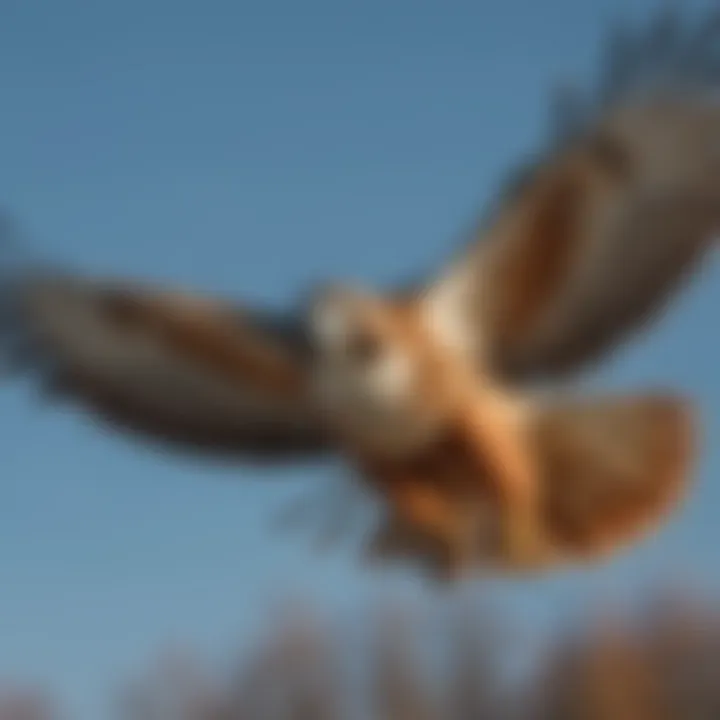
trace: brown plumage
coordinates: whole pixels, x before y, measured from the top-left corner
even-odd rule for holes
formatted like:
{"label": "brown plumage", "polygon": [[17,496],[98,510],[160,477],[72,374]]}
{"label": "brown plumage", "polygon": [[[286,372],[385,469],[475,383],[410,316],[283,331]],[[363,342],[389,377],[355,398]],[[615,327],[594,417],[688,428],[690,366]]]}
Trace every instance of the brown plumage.
{"label": "brown plumage", "polygon": [[578,100],[558,117],[559,138],[538,160],[517,174],[521,180],[502,193],[467,247],[432,279],[383,295],[342,285],[320,288],[296,313],[283,315],[222,301],[130,283],[89,279],[40,267],[9,270],[0,286],[0,342],[49,389],[123,429],[184,449],[237,460],[291,462],[342,454],[385,503],[389,512],[364,551],[374,557],[413,557],[442,575],[483,565],[497,569],[546,569],[568,561],[588,561],[639,538],[678,502],[691,477],[695,431],[687,401],[669,394],[584,398],[558,394],[537,398],[533,385],[556,383],[600,360],[656,317],[707,256],[720,225],[720,106],[713,58],[720,40],[717,17],[690,28],[676,16],[661,15],[626,53],[613,44],[596,96]]}
{"label": "brown plumage", "polygon": [[[532,415],[531,442],[539,470],[540,498],[537,511],[548,542],[547,553],[534,569],[541,570],[570,563],[595,561],[639,537],[674,508],[683,495],[691,477],[697,450],[697,420],[688,401],[666,392],[624,396],[607,396],[539,404]],[[487,471],[481,474],[466,445],[448,436],[401,468],[407,484],[395,483],[396,492],[408,494],[403,504],[379,526],[366,548],[370,559],[420,561],[440,578],[468,571],[464,562],[500,572],[512,572],[518,569],[503,545],[497,510],[498,494]],[[425,504],[426,516],[453,519],[455,528],[466,518],[477,533],[467,559],[455,552],[447,534],[420,531],[403,510],[414,504]],[[376,469],[373,478],[383,477]]]}

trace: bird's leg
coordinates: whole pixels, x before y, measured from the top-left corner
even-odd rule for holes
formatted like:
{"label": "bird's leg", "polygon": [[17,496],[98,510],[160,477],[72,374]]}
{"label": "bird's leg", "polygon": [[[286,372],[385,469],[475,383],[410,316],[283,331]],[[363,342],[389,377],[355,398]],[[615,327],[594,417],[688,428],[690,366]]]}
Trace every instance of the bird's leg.
{"label": "bird's leg", "polygon": [[457,410],[457,420],[468,443],[470,453],[482,467],[481,473],[489,476],[495,484],[501,509],[504,549],[510,564],[518,568],[530,568],[540,565],[547,556],[549,549],[543,530],[540,508],[540,479],[522,415],[514,403],[491,386],[478,384],[476,375],[470,388],[469,381]]}
{"label": "bird's leg", "polygon": [[396,464],[382,468],[374,467],[372,474],[386,496],[400,522],[441,543],[447,550],[447,567],[443,569],[450,575],[457,574],[471,563],[476,550],[475,527],[473,523],[464,522],[463,513],[458,513],[458,505],[449,494],[433,484],[428,483],[405,468]]}
{"label": "bird's leg", "polygon": [[438,489],[418,482],[411,477],[393,483],[389,489],[399,516],[430,536],[442,542],[447,551],[446,566],[442,570],[449,577],[459,576],[465,568],[470,566],[476,554],[476,529],[467,514],[458,512],[458,507]]}

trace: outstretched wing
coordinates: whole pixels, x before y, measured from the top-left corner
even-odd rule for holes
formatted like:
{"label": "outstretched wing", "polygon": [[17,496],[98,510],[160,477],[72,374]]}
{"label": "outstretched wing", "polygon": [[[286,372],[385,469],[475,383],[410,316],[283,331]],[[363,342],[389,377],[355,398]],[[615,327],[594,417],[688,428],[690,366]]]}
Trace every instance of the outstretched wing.
{"label": "outstretched wing", "polygon": [[547,379],[579,369],[604,354],[651,319],[714,246],[714,236],[720,228],[720,14],[691,29],[670,12],[659,17],[644,34],[634,37],[616,34],[608,43],[608,59],[600,86],[591,103],[577,95],[557,104],[559,136],[544,157],[520,169],[472,244],[422,295],[437,328],[450,341],[462,344],[487,367],[513,381]]}
{"label": "outstretched wing", "polygon": [[137,284],[96,280],[37,269],[13,272],[0,281],[0,348],[19,370],[32,370],[47,391],[79,403],[95,415],[121,428],[183,448],[225,456],[253,459],[294,460],[327,450],[324,433],[308,397],[306,378],[308,355],[301,322],[187,294],[167,292]]}

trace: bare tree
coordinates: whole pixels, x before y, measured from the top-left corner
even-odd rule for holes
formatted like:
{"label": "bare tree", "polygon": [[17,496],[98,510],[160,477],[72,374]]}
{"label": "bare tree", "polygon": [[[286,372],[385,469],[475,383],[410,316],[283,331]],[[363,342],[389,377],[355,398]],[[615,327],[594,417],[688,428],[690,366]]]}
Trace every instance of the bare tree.
{"label": "bare tree", "polygon": [[[403,607],[388,608],[358,628],[368,643],[354,641],[347,629],[334,631],[311,614],[295,612],[283,619],[233,671],[224,675],[208,671],[188,653],[170,653],[123,692],[121,714],[125,720],[427,720],[718,720],[720,716],[720,607],[660,596],[640,607],[640,612],[595,618],[576,631],[559,636],[528,678],[509,682],[503,671],[508,654],[518,650],[517,639],[497,634],[485,606],[464,606],[443,617],[438,638],[431,631],[427,618],[415,616]],[[42,694],[20,691],[0,693],[0,720],[57,720],[57,711]]]}

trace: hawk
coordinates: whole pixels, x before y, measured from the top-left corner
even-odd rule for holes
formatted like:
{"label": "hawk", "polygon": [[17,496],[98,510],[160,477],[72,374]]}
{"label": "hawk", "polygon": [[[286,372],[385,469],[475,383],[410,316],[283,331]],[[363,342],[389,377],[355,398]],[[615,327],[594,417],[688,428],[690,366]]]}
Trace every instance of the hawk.
{"label": "hawk", "polygon": [[562,384],[595,364],[657,317],[710,253],[720,222],[720,105],[718,101],[720,14],[694,24],[665,11],[640,30],[616,29],[610,36],[598,87],[589,93],[563,91],[554,103],[553,135],[545,149],[515,172],[466,245],[430,278],[382,292],[340,282],[318,284],[285,313],[126,280],[100,279],[35,263],[7,269],[2,281],[0,338],[5,351],[46,387],[120,429],[179,448],[247,463],[262,460],[289,463],[332,456],[343,457],[362,482],[382,499],[386,513],[360,551],[366,559],[414,561],[444,579],[483,566],[494,571],[531,572],[596,559],[636,540],[675,507],[689,483],[697,450],[697,424],[691,402],[673,392],[653,389],[631,394],[577,395]]}

